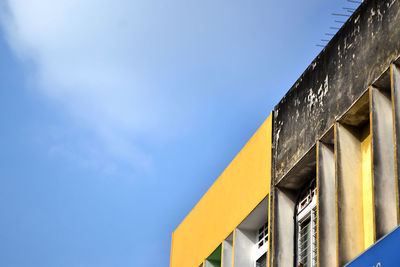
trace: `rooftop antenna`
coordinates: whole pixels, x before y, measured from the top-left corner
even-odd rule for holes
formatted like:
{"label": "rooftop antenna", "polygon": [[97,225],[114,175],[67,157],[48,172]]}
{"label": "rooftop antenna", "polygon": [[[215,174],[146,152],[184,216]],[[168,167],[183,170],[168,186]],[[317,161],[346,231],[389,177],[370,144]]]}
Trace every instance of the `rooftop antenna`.
{"label": "rooftop antenna", "polygon": [[333,16],[337,16],[350,17],[350,15],[346,14],[332,13]]}
{"label": "rooftop antenna", "polygon": [[362,2],[363,1],[350,0],[346,0],[351,3],[361,4]]}
{"label": "rooftop antenna", "polygon": [[[348,13],[340,13],[342,12],[336,13],[331,13],[332,16],[337,17],[338,17],[338,19],[335,19],[334,22],[337,23],[342,24],[338,26],[342,26],[347,21],[340,20],[339,21],[339,17],[343,18],[347,18],[346,19],[352,15],[358,6],[354,7],[342,7],[343,12],[344,11]],[[348,0],[346,1],[352,4],[356,4],[358,5],[362,3],[364,1],[362,0]],[[334,30],[336,32],[340,29],[340,27],[334,26],[333,27],[329,27],[330,30]],[[325,35],[331,37],[332,37],[336,34],[335,33],[327,32],[326,31]],[[322,39],[319,41],[322,41],[324,43],[329,43],[330,40],[326,39]],[[316,46],[321,47],[325,47],[325,45],[323,44],[316,44]]]}
{"label": "rooftop antenna", "polygon": [[353,8],[352,8],[343,7],[343,9],[350,13],[352,13],[356,10]]}

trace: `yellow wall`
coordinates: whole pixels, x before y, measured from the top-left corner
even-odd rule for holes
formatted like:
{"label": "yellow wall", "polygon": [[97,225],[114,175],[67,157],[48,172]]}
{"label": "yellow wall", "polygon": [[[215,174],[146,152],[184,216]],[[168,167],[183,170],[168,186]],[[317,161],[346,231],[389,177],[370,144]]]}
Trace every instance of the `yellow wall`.
{"label": "yellow wall", "polygon": [[370,126],[369,124],[364,127],[362,131],[361,144],[362,170],[363,203],[364,243],[364,247],[365,249],[372,245],[375,241],[374,226],[374,205],[373,192],[372,169],[372,158],[371,141]]}
{"label": "yellow wall", "polygon": [[221,243],[248,214],[255,208],[257,204],[263,200],[270,190],[271,166],[272,116],[270,115],[253,136],[216,181],[193,209],[173,233],[171,253],[171,267],[198,267]]}

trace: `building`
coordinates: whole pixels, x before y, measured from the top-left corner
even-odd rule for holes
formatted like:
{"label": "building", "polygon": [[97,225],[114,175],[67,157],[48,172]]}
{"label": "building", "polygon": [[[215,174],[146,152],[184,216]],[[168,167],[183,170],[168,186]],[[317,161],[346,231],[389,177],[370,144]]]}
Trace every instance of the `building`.
{"label": "building", "polygon": [[[375,263],[371,253],[391,240],[400,244],[400,235],[396,229],[400,223],[399,198],[400,148],[400,0],[372,0],[363,2],[277,105],[264,123],[209,190],[173,233],[171,251],[171,267],[196,267],[200,266],[237,267],[273,266],[277,267],[300,266],[400,266],[385,264],[391,256],[387,255]],[[368,264],[359,265],[364,258],[368,258]],[[388,236],[376,246],[376,241]]]}
{"label": "building", "polygon": [[[171,266],[200,266],[204,261],[206,266],[220,266],[222,260],[225,267],[233,261],[241,262],[247,259],[237,257],[243,253],[237,253],[233,255],[233,251],[242,251],[251,258],[248,254],[256,242],[255,238],[256,232],[268,222],[268,208],[270,192],[272,127],[272,116],[270,116],[254,135],[203,197],[173,233],[171,255]],[[246,239],[246,234],[250,234],[255,237],[250,241]],[[262,249],[266,251],[268,246],[262,244]]]}

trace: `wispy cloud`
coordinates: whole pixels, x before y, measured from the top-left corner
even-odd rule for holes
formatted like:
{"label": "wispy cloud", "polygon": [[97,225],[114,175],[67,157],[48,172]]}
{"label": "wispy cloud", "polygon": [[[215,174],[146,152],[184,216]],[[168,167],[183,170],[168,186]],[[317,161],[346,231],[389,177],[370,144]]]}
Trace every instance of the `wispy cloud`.
{"label": "wispy cloud", "polygon": [[[241,73],[250,73],[249,68],[257,68],[266,61],[254,52],[267,42],[266,37],[254,42],[258,37],[248,30],[259,24],[258,20],[240,20],[241,17],[254,16],[253,10],[235,5],[204,1],[198,4],[177,0],[170,6],[167,1],[95,0],[38,0],[34,1],[8,0],[1,10],[1,23],[11,47],[19,57],[33,65],[32,77],[37,86],[37,90],[68,113],[86,130],[92,131],[101,141],[108,153],[135,163],[142,162],[149,166],[152,158],[141,145],[149,140],[162,140],[177,136],[185,130],[190,129],[193,117],[204,111],[212,97],[226,100],[231,96],[245,97],[256,86],[242,83],[252,78],[240,79]],[[221,105],[212,99],[213,106]]]}
{"label": "wispy cloud", "polygon": [[[162,36],[153,36],[155,30],[151,20],[156,21],[157,10],[150,10],[145,5],[122,0],[110,1],[93,0],[83,1],[73,0],[57,1],[47,0],[31,1],[7,1],[2,11],[2,24],[12,48],[22,59],[32,61],[35,67],[33,75],[39,89],[45,96],[54,101],[102,139],[111,153],[138,163],[141,157],[149,157],[141,149],[137,141],[148,136],[161,138],[169,132],[165,130],[161,133],[161,128],[173,130],[165,127],[169,117],[174,117],[178,109],[171,99],[171,90],[167,87],[162,87],[156,74],[162,70],[162,54],[157,48],[158,42],[162,41]],[[52,148],[53,152],[60,150]]]}

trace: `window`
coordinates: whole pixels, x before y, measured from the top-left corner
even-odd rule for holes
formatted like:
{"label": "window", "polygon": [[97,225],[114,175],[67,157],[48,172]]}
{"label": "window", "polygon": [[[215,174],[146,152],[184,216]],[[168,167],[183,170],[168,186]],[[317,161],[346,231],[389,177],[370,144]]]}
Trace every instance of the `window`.
{"label": "window", "polygon": [[267,222],[258,229],[257,236],[257,242],[255,246],[255,267],[266,267],[267,265],[267,261],[268,241],[268,222]]}
{"label": "window", "polygon": [[266,258],[267,254],[265,252],[260,258],[256,260],[256,267],[266,267],[267,265],[267,256]]}
{"label": "window", "polygon": [[301,195],[300,200],[297,205],[296,223],[297,231],[297,257],[299,266],[309,267],[313,267],[317,266],[317,258],[316,229],[317,217],[316,202],[317,202],[315,181],[308,189]]}

